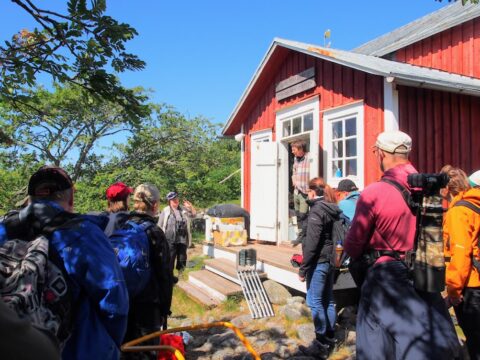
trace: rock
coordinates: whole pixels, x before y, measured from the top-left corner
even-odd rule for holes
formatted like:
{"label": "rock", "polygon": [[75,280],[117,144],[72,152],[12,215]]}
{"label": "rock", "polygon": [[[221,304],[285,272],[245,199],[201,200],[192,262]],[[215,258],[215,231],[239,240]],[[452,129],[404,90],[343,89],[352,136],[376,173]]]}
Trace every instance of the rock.
{"label": "rock", "polygon": [[234,357],[235,353],[234,349],[228,348],[224,348],[224,349],[217,351],[215,351],[215,352],[211,358],[213,360],[222,360]]}
{"label": "rock", "polygon": [[262,354],[261,355],[261,359],[264,360],[278,360],[283,359],[276,354],[272,352],[267,352]]}
{"label": "rock", "polygon": [[302,311],[292,306],[287,306],[285,309],[284,314],[287,319],[292,320],[298,320],[303,317]]}
{"label": "rock", "polygon": [[283,359],[288,358],[289,354],[290,356],[290,351],[288,347],[281,345],[279,346],[277,346],[276,352],[279,356],[279,357]]}
{"label": "rock", "polygon": [[191,319],[187,319],[183,321],[180,326],[183,327],[191,326],[192,325],[192,321]]}
{"label": "rock", "polygon": [[210,342],[205,342],[202,346],[195,349],[195,351],[200,352],[205,352],[207,353],[211,351],[213,347],[212,343]]}
{"label": "rock", "polygon": [[252,320],[251,316],[247,314],[248,315],[242,315],[238,316],[230,321],[233,325],[239,328],[242,328],[248,326],[252,321]]}
{"label": "rock", "polygon": [[291,296],[288,290],[282,285],[272,280],[267,280],[263,282],[263,284],[265,289],[271,303],[278,305],[284,305]]}
{"label": "rock", "polygon": [[349,346],[357,344],[356,343],[356,332],[354,331],[348,331],[348,332],[345,339],[345,345]]}
{"label": "rock", "polygon": [[302,340],[305,344],[310,344],[315,338],[315,329],[313,323],[308,323],[310,324],[303,324],[298,326],[297,329],[298,338]]}
{"label": "rock", "polygon": [[303,304],[305,304],[306,301],[304,297],[300,296],[294,296],[288,299],[287,300],[287,305],[298,303]]}

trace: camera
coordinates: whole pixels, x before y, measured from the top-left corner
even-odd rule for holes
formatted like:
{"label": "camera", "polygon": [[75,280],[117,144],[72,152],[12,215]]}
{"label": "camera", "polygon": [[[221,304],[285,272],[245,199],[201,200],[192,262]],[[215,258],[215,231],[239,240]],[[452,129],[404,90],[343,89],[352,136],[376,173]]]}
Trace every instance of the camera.
{"label": "camera", "polygon": [[408,175],[407,181],[409,185],[413,189],[411,193],[413,202],[412,207],[416,214],[416,226],[415,245],[413,250],[407,252],[406,257],[407,265],[412,269],[413,281],[416,289],[428,292],[439,292],[444,290],[445,286],[445,262],[443,248],[443,215],[442,198],[440,195],[440,189],[446,187],[450,179],[447,174],[443,173],[435,174],[420,173]]}
{"label": "camera", "polygon": [[184,220],[180,220],[182,221],[176,221],[175,226],[176,234],[179,236],[186,236],[187,234],[187,222]]}
{"label": "camera", "polygon": [[440,189],[446,187],[449,181],[449,176],[445,173],[432,174],[424,173],[408,174],[407,181],[410,187],[415,188],[420,188],[422,193],[426,196],[432,196],[439,193]]}

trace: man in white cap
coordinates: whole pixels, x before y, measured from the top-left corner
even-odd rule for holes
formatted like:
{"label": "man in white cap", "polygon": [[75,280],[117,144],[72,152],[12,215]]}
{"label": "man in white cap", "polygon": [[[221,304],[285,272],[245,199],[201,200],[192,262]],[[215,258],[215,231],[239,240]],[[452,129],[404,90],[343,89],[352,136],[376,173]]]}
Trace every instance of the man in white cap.
{"label": "man in white cap", "polygon": [[415,289],[404,260],[406,251],[413,249],[416,226],[416,218],[395,183],[408,190],[407,176],[417,172],[408,160],[412,145],[411,137],[402,131],[391,131],[379,134],[373,149],[378,165],[384,174],[381,180],[366,187],[358,200],[352,224],[344,243],[344,248],[354,261],[368,257],[370,265],[362,285],[357,318],[357,359],[454,359],[458,352],[458,340],[450,317],[439,293],[422,293]]}

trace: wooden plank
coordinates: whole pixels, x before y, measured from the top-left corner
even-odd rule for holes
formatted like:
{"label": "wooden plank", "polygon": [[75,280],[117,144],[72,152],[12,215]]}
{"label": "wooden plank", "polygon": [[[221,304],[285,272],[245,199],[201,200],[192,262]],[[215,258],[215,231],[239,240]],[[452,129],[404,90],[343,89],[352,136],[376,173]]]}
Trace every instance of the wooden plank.
{"label": "wooden plank", "polygon": [[243,292],[240,286],[222,277],[207,270],[201,270],[199,271],[195,271],[188,273],[189,277],[191,277],[202,283],[207,287],[220,293],[228,297],[229,296]]}
{"label": "wooden plank", "polygon": [[277,101],[280,101],[289,97],[305,91],[313,88],[316,87],[316,82],[314,78],[310,79],[308,79],[302,82],[285,89],[276,93],[276,97]]}
{"label": "wooden plank", "polygon": [[196,302],[202,305],[209,307],[209,308],[214,307],[220,304],[220,302],[208,294],[202,289],[189,282],[185,281],[181,281],[176,285],[182,290],[191,298]]}
{"label": "wooden plank", "polygon": [[315,67],[311,67],[299,73],[279,82],[275,88],[275,91],[278,92],[292,86],[302,82],[315,76]]}

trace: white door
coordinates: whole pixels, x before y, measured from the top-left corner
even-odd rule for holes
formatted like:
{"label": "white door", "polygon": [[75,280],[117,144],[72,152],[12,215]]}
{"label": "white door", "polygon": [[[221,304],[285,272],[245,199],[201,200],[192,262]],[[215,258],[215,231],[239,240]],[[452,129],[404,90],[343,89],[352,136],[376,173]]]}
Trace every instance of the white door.
{"label": "white door", "polygon": [[251,208],[250,215],[251,219],[250,232],[250,237],[255,240],[276,242],[277,236],[277,192],[278,182],[277,169],[278,167],[277,142],[258,142],[252,141],[251,160],[252,165],[251,170]]}

